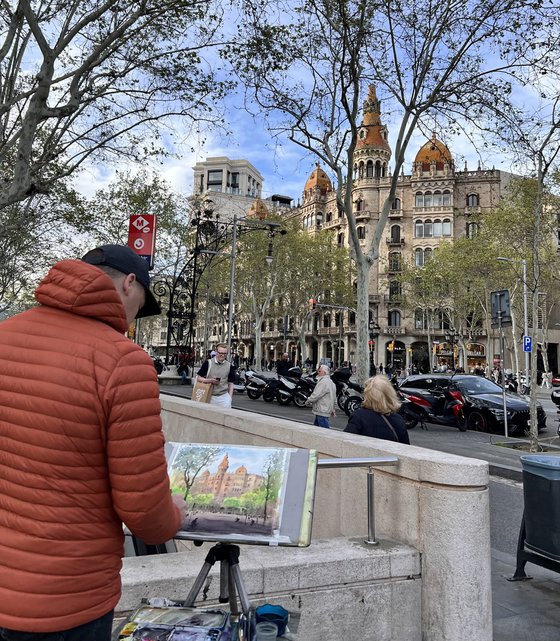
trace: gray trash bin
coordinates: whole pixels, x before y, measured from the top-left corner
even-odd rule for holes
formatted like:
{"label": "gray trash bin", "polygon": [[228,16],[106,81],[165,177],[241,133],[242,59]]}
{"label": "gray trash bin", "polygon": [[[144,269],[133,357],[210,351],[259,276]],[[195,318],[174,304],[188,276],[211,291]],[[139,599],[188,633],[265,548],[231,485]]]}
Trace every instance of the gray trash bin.
{"label": "gray trash bin", "polygon": [[523,472],[524,512],[526,533],[525,545],[528,549],[556,560],[560,562],[560,456],[535,454],[520,456]]}

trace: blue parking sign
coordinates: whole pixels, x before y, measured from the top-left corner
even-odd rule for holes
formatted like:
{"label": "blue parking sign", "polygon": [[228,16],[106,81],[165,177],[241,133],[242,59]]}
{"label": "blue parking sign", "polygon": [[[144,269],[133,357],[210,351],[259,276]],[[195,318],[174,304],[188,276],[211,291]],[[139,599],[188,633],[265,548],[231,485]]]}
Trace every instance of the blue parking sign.
{"label": "blue parking sign", "polygon": [[532,337],[524,334],[523,339],[523,351],[526,352],[532,352]]}

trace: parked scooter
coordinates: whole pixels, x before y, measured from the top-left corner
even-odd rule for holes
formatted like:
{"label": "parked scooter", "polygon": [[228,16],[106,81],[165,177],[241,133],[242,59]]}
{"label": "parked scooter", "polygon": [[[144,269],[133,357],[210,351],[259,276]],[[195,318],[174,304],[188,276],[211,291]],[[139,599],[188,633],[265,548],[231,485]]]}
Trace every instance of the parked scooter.
{"label": "parked scooter", "polygon": [[247,395],[250,399],[255,400],[263,396],[263,399],[268,402],[274,400],[274,392],[270,398],[271,382],[276,379],[270,379],[256,373],[252,370],[246,370],[245,375],[245,387]]}
{"label": "parked scooter", "polygon": [[[294,400],[296,392],[299,387],[299,382],[302,376],[302,370],[298,367],[292,367],[287,371],[286,375],[280,375],[278,378],[278,383],[276,387],[276,399],[280,405],[289,405]],[[306,401],[303,401],[303,405],[299,406],[304,406]]]}
{"label": "parked scooter", "polygon": [[439,393],[432,390],[431,395],[437,398],[437,402],[433,404],[426,399],[418,395],[401,390],[398,390],[405,406],[403,410],[403,417],[406,413],[407,428],[412,429],[420,422],[422,429],[427,429],[425,424],[428,422],[439,424],[457,426],[460,431],[466,431],[467,427],[463,410],[464,404],[464,400],[461,394],[458,390],[443,390]]}
{"label": "parked scooter", "polygon": [[317,384],[316,372],[311,373],[298,379],[295,391],[294,390],[293,401],[295,405],[301,408],[305,407],[307,400],[315,388]]}

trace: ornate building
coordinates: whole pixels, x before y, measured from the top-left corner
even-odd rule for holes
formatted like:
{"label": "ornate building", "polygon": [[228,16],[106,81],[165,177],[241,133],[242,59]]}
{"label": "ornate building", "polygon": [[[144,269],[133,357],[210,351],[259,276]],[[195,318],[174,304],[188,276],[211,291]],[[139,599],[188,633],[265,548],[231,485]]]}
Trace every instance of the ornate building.
{"label": "ornate building", "polygon": [[[380,260],[371,270],[370,293],[370,345],[371,361],[400,368],[413,364],[424,369],[436,363],[451,365],[451,361],[462,365],[466,370],[491,363],[497,347],[485,328],[475,328],[469,337],[462,337],[467,353],[458,353],[456,336],[446,337],[447,322],[443,315],[428,332],[426,317],[420,310],[413,311],[403,308],[398,277],[405,262],[422,267],[439,243],[475,233],[474,224],[470,220],[473,213],[483,213],[495,207],[513,175],[496,169],[457,170],[450,149],[434,135],[417,152],[410,175],[401,175],[380,249]],[[369,244],[390,189],[391,175],[390,165],[391,153],[386,129],[381,120],[380,104],[372,86],[364,104],[363,117],[355,152],[353,172],[354,186],[352,197],[360,242],[364,247]],[[338,211],[332,184],[324,171],[318,165],[308,178],[303,192],[300,210],[303,230],[333,229],[338,246],[348,246],[347,220]],[[308,352],[316,360],[327,357],[339,360],[331,337],[309,336]],[[342,355],[348,360],[356,350],[355,335],[352,324],[352,314],[347,314],[344,319]],[[324,316],[332,317],[328,310],[321,310],[318,326],[325,329]]]}
{"label": "ornate building", "polygon": [[248,473],[246,468],[242,465],[232,473],[228,472],[229,466],[229,459],[227,453],[220,463],[214,475],[207,468],[194,483],[192,489],[192,494],[213,494],[216,502],[226,497],[238,497],[248,492],[251,492],[259,488],[264,483],[264,477],[260,475]]}

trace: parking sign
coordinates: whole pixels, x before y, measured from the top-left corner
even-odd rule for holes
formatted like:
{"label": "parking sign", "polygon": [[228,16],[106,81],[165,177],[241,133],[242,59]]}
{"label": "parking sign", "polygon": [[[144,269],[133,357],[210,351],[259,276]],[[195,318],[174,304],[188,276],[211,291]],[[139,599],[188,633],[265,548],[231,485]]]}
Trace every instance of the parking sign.
{"label": "parking sign", "polygon": [[524,334],[523,339],[523,351],[526,352],[532,352],[532,337]]}

